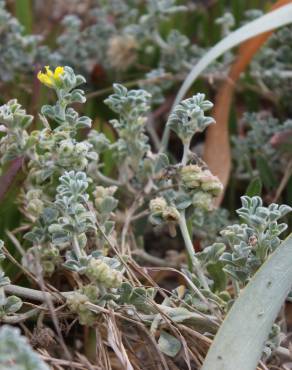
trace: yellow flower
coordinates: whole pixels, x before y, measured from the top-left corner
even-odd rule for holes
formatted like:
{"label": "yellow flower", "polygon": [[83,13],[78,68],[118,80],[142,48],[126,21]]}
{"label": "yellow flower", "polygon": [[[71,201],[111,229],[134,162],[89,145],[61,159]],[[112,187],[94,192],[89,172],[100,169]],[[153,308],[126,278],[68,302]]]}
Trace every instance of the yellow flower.
{"label": "yellow flower", "polygon": [[56,71],[52,72],[49,66],[45,66],[45,68],[39,71],[37,76],[41,83],[42,83],[51,88],[57,87],[60,82],[61,82],[61,78],[60,78],[64,73],[64,67],[59,66],[54,70]]}

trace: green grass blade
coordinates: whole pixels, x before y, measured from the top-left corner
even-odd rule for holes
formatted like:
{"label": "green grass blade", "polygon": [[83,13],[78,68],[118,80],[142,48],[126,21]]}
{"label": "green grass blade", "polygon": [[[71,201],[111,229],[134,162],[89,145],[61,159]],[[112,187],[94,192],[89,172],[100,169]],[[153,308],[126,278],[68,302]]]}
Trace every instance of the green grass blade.
{"label": "green grass blade", "polygon": [[30,0],[16,0],[15,3],[15,10],[16,16],[20,23],[24,26],[25,30],[25,33],[28,34],[32,33],[33,20],[32,1]]}
{"label": "green grass blade", "polygon": [[283,303],[291,288],[292,276],[292,233],[269,258],[258,271],[236,301],[227,316],[219,330],[210,348],[201,370],[232,370],[236,369],[245,370],[255,370],[260,359],[265,341],[268,337],[272,326]]}

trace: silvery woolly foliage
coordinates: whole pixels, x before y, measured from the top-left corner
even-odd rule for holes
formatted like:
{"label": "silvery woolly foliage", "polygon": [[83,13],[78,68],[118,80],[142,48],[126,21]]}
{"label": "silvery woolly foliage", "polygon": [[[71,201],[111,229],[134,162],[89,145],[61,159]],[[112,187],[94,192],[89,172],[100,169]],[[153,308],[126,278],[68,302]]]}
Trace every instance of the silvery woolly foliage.
{"label": "silvery woolly foliage", "polygon": [[114,94],[111,95],[105,100],[105,104],[109,106],[114,112],[118,114],[118,119],[113,119],[110,122],[117,131],[119,135],[119,140],[112,146],[116,153],[115,153],[122,162],[126,159],[126,163],[136,172],[144,155],[150,148],[148,142],[148,138],[145,134],[146,115],[150,109],[150,103],[151,95],[147,92],[143,90],[127,90],[127,88],[119,84],[114,84]]}
{"label": "silvery woolly foliage", "polygon": [[21,105],[14,99],[0,107],[0,132],[2,131],[5,135],[0,139],[0,143],[1,163],[3,164],[11,160],[24,155],[32,144],[27,129],[32,122],[33,116],[26,114],[25,110],[21,108]]}
{"label": "silvery woolly foliage", "polygon": [[167,37],[165,47],[161,51],[161,60],[160,65],[161,67],[174,72],[179,72],[182,70],[186,69],[185,64],[188,59],[189,54],[188,51],[188,47],[190,43],[189,39],[184,35],[177,30],[172,30]]}
{"label": "silvery woolly foliage", "polygon": [[290,100],[292,91],[291,84],[292,77],[290,71],[290,67],[292,59],[291,34],[292,26],[286,26],[276,31],[267,42],[252,61],[251,66],[251,70],[250,72],[255,81],[255,84],[266,91],[273,92],[273,96],[276,96],[286,108],[289,108],[286,103]]}
{"label": "silvery woolly foliage", "polygon": [[[113,71],[124,71],[132,67],[141,55],[145,55],[145,59],[152,59],[155,54],[159,52],[158,68],[163,68],[167,71],[181,72],[190,69],[186,61],[191,59],[190,43],[187,37],[177,29],[170,32],[164,40],[160,33],[161,24],[175,14],[187,10],[187,6],[177,5],[175,0],[161,0],[157,1],[147,0],[145,5],[139,0],[130,2],[112,0],[110,1],[98,1],[98,6],[90,11],[93,22],[83,25],[81,19],[74,15],[67,15],[63,21],[64,31],[58,38],[58,50],[63,64],[70,64],[76,69],[88,74],[92,69],[94,65],[100,65],[110,76]],[[145,80],[149,79],[148,85],[156,86],[159,82],[148,78],[146,73]],[[114,18],[114,22],[108,20]]]}
{"label": "silvery woolly foliage", "polygon": [[[80,116],[70,105],[74,103],[85,103],[85,99],[83,90],[76,88],[86,80],[80,75],[75,75],[74,71],[69,67],[65,67],[60,79],[54,88],[56,92],[57,98],[55,105],[45,105],[42,107],[43,121],[44,128],[39,131],[33,131],[30,138],[36,142],[34,152],[30,157],[30,172],[29,177],[32,182],[36,182],[41,185],[47,180],[60,175],[67,170],[84,170],[89,164],[98,162],[98,154],[93,150],[93,146],[88,140],[78,141],[76,137],[79,130],[85,128],[91,128],[91,118],[84,116]],[[57,125],[55,128],[51,128],[50,121],[52,121],[52,126]]]}
{"label": "silvery woolly foliage", "polygon": [[0,56],[0,62],[1,66],[0,73],[0,80],[5,81],[10,81],[17,75],[24,72],[32,72],[32,68],[37,52],[37,48],[40,41],[40,36],[24,35],[24,29],[17,19],[10,14],[5,8],[5,0],[0,0],[0,15],[1,33]]}
{"label": "silvery woolly foliage", "polygon": [[240,178],[251,178],[258,174],[261,174],[260,163],[264,161],[274,174],[284,171],[289,156],[285,157],[279,148],[273,145],[273,137],[287,133],[288,135],[292,129],[292,121],[289,119],[283,122],[276,118],[271,113],[264,111],[256,113],[245,113],[241,119],[242,126],[245,131],[245,136],[232,136],[233,150],[233,157],[236,164],[236,175]]}
{"label": "silvery woolly foliage", "polygon": [[175,131],[184,144],[190,142],[194,134],[200,132],[204,131],[210,124],[214,123],[214,118],[207,116],[205,116],[205,112],[211,109],[214,105],[209,101],[205,99],[205,95],[200,93],[188,99],[186,99],[176,106],[170,116],[167,123],[173,131]]}
{"label": "silvery woolly foliage", "polygon": [[[2,269],[1,264],[0,266],[0,320],[7,317],[12,315],[17,312],[21,308],[22,304],[22,300],[18,297],[14,295],[10,295],[8,298],[5,293],[4,288],[6,285],[10,284],[10,279],[6,276],[4,271]],[[5,254],[4,256],[3,250],[4,244],[2,240],[0,240],[0,263],[5,259]]]}
{"label": "silvery woolly foliage", "polygon": [[220,275],[222,279],[227,280],[224,276],[225,273],[233,279],[244,285],[267,258],[281,243],[280,235],[288,228],[285,222],[280,223],[279,220],[287,215],[292,209],[286,205],[279,205],[272,203],[267,207],[263,206],[263,203],[260,197],[253,197],[243,196],[241,199],[242,203],[242,207],[236,211],[243,223],[230,225],[221,231],[221,238],[211,246],[206,248],[201,254],[201,258],[203,258],[207,267],[210,262],[210,256],[217,250],[216,258],[213,262],[212,270],[217,280]]}
{"label": "silvery woolly foliage", "polygon": [[6,325],[2,325],[0,329],[0,369],[3,370],[9,368],[12,370],[29,370],[33,369],[44,370],[49,370],[49,368],[37,353],[33,350],[28,342],[27,338],[21,335],[20,330],[17,328]]}
{"label": "silvery woolly foliage", "polygon": [[[77,248],[74,253],[79,254],[86,245],[86,232],[96,230],[95,221],[95,216],[93,212],[88,210],[86,206],[89,198],[87,191],[88,185],[88,180],[86,174],[83,172],[79,172],[69,171],[71,172],[66,172],[59,178],[60,184],[57,188],[57,193],[54,205],[59,215],[57,219],[58,223],[50,224],[49,231],[51,234],[53,244],[60,244],[68,242],[78,243],[81,248],[81,251]],[[75,237],[78,241],[73,241]]]}
{"label": "silvery woolly foliage", "polygon": [[55,105],[44,105],[42,108],[42,113],[48,118],[52,119],[60,124],[58,131],[59,131],[65,126],[72,130],[72,129],[87,128],[91,126],[91,120],[87,117],[78,117],[77,111],[76,113],[73,108],[67,106],[74,103],[83,103],[87,100],[84,96],[84,91],[76,87],[86,82],[83,76],[75,74],[72,68],[66,66],[64,69],[64,73],[60,77],[60,82],[55,88],[58,100]]}
{"label": "silvery woolly foliage", "polygon": [[[25,216],[24,254],[21,259],[22,266],[37,277],[41,274],[44,279],[54,278],[60,274],[70,277],[70,290],[60,294],[66,304],[58,307],[68,313],[82,325],[94,327],[109,309],[140,320],[154,332],[164,323],[162,312],[178,323],[186,322],[194,316],[192,306],[208,315],[214,309],[218,314],[229,308],[233,298],[226,290],[227,284],[231,282],[238,288],[244,286],[270,253],[279,246],[281,234],[287,225],[278,221],[291,210],[286,206],[271,205],[265,208],[260,198],[242,198],[242,207],[237,211],[244,223],[226,226],[213,245],[207,247],[199,254],[193,249],[192,234],[188,229],[188,225],[199,225],[198,214],[207,225],[207,213],[213,210],[214,199],[222,192],[222,185],[219,179],[211,173],[204,162],[191,153],[189,146],[192,137],[213,123],[213,119],[204,113],[213,106],[202,93],[181,102],[173,111],[167,123],[183,142],[184,152],[181,161],[171,163],[167,154],[152,152],[145,129],[151,106],[151,95],[143,89],[129,90],[121,84],[114,84],[114,92],[105,102],[116,116],[111,122],[118,135],[117,141],[112,144],[105,135],[91,128],[91,120],[87,117],[81,117],[70,105],[85,102],[84,92],[78,87],[85,80],[68,67],[57,67],[53,72],[48,66],[37,75],[42,82],[56,93],[56,103],[42,107],[41,128],[24,136],[29,144],[22,146],[19,152],[27,161],[28,176],[25,181],[20,199],[20,210]],[[143,218],[149,204],[149,220],[156,226],[167,226],[171,236],[175,236],[178,228],[189,255],[188,267],[182,270],[199,289],[193,292],[190,286],[172,291],[157,309],[157,303],[153,304],[157,291],[153,286],[149,288],[134,282],[131,267],[131,252],[135,250],[139,241],[134,226],[126,230],[126,219],[134,208],[133,217]],[[1,288],[0,316],[3,320],[16,317],[22,303],[19,298],[11,296],[6,297],[5,286],[10,283],[5,274],[0,272]],[[32,119],[13,101],[14,109],[8,105],[1,110],[5,112],[4,128],[20,124],[21,130],[25,130]],[[108,177],[101,173],[103,155],[108,149],[116,158],[117,178]],[[210,221],[209,237],[216,238],[219,221]],[[80,128],[88,129],[88,135],[82,141],[77,137]],[[118,203],[119,197],[126,201]],[[0,251],[0,260],[5,255]],[[42,293],[38,289],[34,294]]]}

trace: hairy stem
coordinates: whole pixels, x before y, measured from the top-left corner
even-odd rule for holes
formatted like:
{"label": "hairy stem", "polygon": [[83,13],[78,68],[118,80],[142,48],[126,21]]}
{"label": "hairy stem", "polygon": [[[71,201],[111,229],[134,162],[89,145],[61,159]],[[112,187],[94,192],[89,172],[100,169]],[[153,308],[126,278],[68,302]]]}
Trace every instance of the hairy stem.
{"label": "hairy stem", "polygon": [[185,244],[187,251],[192,263],[192,267],[198,276],[199,279],[202,285],[206,290],[210,290],[205,276],[202,270],[200,263],[195,254],[192,241],[190,237],[186,222],[185,213],[186,212],[182,211],[180,217],[179,221],[179,225]]}
{"label": "hairy stem", "polygon": [[60,301],[62,296],[65,298],[69,296],[73,292],[68,292],[52,293],[46,292],[39,290],[23,287],[17,285],[9,284],[4,286],[4,289],[5,293],[9,294],[13,294],[17,296],[25,298],[42,302],[46,302],[46,298],[48,298],[48,297],[54,301]]}
{"label": "hairy stem", "polygon": [[116,180],[106,176],[100,172],[98,170],[97,174],[98,178],[103,182],[108,185],[120,186],[124,185],[122,183]]}
{"label": "hairy stem", "polygon": [[188,142],[183,144],[183,155],[181,163],[184,167],[187,163],[189,151],[190,143],[188,140]]}
{"label": "hairy stem", "polygon": [[74,235],[73,238],[72,243],[73,249],[78,260],[83,256],[82,250],[81,249],[79,245],[78,239],[76,235]]}

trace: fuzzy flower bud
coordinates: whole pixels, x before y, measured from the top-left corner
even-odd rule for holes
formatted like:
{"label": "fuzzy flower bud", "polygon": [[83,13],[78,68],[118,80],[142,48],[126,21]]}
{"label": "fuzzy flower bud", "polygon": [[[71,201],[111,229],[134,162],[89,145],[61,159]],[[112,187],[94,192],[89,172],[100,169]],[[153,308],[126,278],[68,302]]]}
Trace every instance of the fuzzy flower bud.
{"label": "fuzzy flower bud", "polygon": [[117,187],[115,186],[105,187],[101,186],[97,186],[94,193],[95,199],[95,203],[97,207],[98,208],[105,197],[109,196],[113,196],[117,189]]}
{"label": "fuzzy flower bud", "polygon": [[42,195],[42,191],[39,189],[31,189],[27,192],[26,196],[26,200],[27,204],[26,208],[27,210],[32,216],[37,217],[42,213],[44,206],[44,204],[42,200],[41,201]]}
{"label": "fuzzy flower bud", "polygon": [[212,195],[206,192],[203,191],[199,191],[195,193],[192,198],[192,203],[195,208],[200,208],[208,211],[212,209]]}
{"label": "fuzzy flower bud", "polygon": [[41,197],[42,193],[43,192],[39,189],[31,189],[27,192],[26,197],[27,200],[39,199]]}
{"label": "fuzzy flower bud", "polygon": [[180,214],[178,210],[173,206],[167,206],[164,210],[162,214],[163,219],[168,222],[177,222],[179,220],[180,216]]}
{"label": "fuzzy flower bud", "polygon": [[218,177],[213,175],[212,174],[209,170],[204,170],[201,178],[202,188],[202,189],[207,192],[216,197],[217,196],[222,192],[223,188],[223,186]]}
{"label": "fuzzy flower bud", "polygon": [[161,213],[166,209],[167,205],[167,204],[166,200],[162,197],[158,197],[156,198],[151,200],[149,206],[151,212],[154,213]]}
{"label": "fuzzy flower bud", "polygon": [[71,156],[74,150],[74,145],[71,140],[62,140],[59,147],[59,153],[65,157]]}
{"label": "fuzzy flower bud", "polygon": [[92,284],[89,284],[82,287],[82,293],[86,295],[90,301],[95,301],[99,298],[100,294],[100,291],[98,287]]}
{"label": "fuzzy flower bud", "polygon": [[188,166],[184,166],[181,170],[181,178],[183,183],[186,188],[192,189],[196,188],[200,186],[200,182],[202,171],[200,167],[196,165],[186,165]]}
{"label": "fuzzy flower bud", "polygon": [[80,324],[85,325],[93,325],[95,320],[95,315],[86,307],[85,303],[89,301],[88,297],[86,295],[79,292],[73,292],[67,299],[67,304],[71,312],[79,314],[78,315]]}
{"label": "fuzzy flower bud", "polygon": [[76,144],[75,149],[77,155],[86,155],[89,149],[89,147],[88,143],[86,143],[80,142]]}
{"label": "fuzzy flower bud", "polygon": [[120,272],[113,269],[109,267],[106,263],[99,259],[92,258],[89,262],[89,263],[86,269],[86,275],[93,281],[101,283],[108,288],[115,288],[119,287],[122,282],[122,275]]}
{"label": "fuzzy flower bud", "polygon": [[44,204],[42,200],[38,199],[34,199],[30,201],[27,207],[27,210],[32,216],[37,217],[42,213],[44,208]]}
{"label": "fuzzy flower bud", "polygon": [[82,157],[78,158],[74,161],[75,167],[78,171],[82,171],[83,170],[87,167],[88,163],[88,160],[84,157],[80,156]]}

